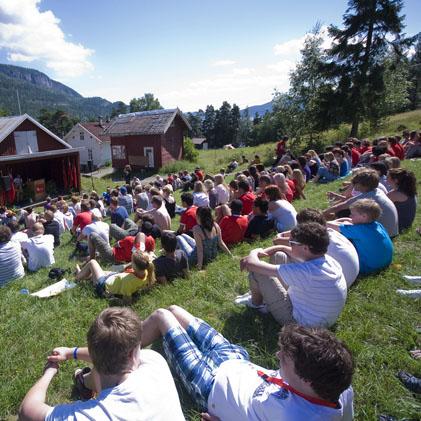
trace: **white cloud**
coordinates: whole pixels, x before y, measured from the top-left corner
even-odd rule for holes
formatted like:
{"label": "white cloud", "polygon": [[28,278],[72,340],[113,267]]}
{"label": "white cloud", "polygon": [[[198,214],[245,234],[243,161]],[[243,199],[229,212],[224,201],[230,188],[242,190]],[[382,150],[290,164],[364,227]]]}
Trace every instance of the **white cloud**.
{"label": "white cloud", "polygon": [[231,66],[235,64],[236,62],[232,60],[219,60],[212,62],[212,66],[215,67]]}
{"label": "white cloud", "polygon": [[0,0],[0,48],[8,50],[8,60],[16,62],[28,62],[38,60],[44,63],[46,67],[53,70],[58,78],[66,78],[79,76],[94,69],[89,58],[95,51],[78,44],[66,41],[65,35],[59,25],[61,21],[50,11],[40,12],[39,7],[40,0]]}

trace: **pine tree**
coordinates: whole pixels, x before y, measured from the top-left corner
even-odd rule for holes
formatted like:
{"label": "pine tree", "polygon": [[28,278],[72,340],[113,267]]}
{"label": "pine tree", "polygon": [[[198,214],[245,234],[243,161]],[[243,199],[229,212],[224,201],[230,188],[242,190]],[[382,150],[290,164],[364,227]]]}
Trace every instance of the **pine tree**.
{"label": "pine tree", "polygon": [[[356,136],[359,124],[364,117],[373,120],[379,118],[379,110],[377,106],[384,93],[384,82],[383,78],[385,69],[384,57],[390,44],[396,51],[400,51],[403,44],[402,33],[403,27],[402,0],[349,0],[347,10],[343,18],[343,30],[333,25],[329,27],[329,33],[333,40],[333,45],[328,52],[329,63],[325,67],[326,75],[333,85],[328,102],[339,114],[338,120],[348,121],[352,123],[351,136]],[[392,41],[388,40],[393,37]]]}

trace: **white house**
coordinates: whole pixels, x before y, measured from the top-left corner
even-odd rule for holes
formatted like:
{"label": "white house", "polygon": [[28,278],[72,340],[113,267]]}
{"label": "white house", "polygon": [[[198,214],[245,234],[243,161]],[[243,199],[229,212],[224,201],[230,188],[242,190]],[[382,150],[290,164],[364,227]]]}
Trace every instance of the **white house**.
{"label": "white house", "polygon": [[103,132],[108,127],[109,123],[104,123],[100,120],[97,122],[82,122],[75,125],[64,138],[65,141],[74,147],[85,147],[85,149],[80,152],[80,163],[82,171],[89,171],[91,161],[92,170],[101,167],[111,162],[111,154],[110,137]]}

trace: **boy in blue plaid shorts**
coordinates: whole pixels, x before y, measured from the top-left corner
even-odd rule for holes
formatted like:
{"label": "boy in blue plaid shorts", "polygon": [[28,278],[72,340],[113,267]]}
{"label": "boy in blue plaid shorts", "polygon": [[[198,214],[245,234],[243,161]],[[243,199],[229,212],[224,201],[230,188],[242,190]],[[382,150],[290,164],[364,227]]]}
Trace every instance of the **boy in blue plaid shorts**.
{"label": "boy in blue plaid shorts", "polygon": [[281,332],[279,341],[280,351],[276,354],[280,361],[280,369],[276,371],[264,369],[250,362],[248,352],[240,346],[232,344],[204,321],[195,317],[180,307],[174,305],[166,309],[158,309],[142,323],[142,346],[147,346],[162,336],[164,349],[170,364],[179,376],[190,395],[203,410],[202,420],[265,420],[282,419],[301,420],[306,418],[314,420],[353,420],[353,393],[351,383],[353,364],[351,355],[347,348],[328,331],[321,328],[307,328],[295,325],[286,325]]}

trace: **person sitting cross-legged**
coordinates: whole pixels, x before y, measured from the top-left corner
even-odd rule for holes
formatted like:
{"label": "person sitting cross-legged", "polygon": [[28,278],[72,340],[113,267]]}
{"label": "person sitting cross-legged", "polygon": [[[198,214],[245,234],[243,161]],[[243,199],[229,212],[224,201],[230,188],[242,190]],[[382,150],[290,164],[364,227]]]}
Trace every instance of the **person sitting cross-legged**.
{"label": "person sitting cross-legged", "polygon": [[279,350],[276,355],[279,360],[279,367],[275,370],[266,369],[252,363],[246,350],[240,346],[233,344],[205,322],[180,307],[174,305],[166,309],[158,309],[142,323],[142,346],[148,346],[163,336],[163,347],[169,362],[192,398],[206,412],[202,414],[202,420],[241,421],[278,420],[310,420],[314,421],[353,420],[353,392],[351,384],[354,369],[352,355],[345,345],[330,332],[321,328],[308,328],[295,325],[285,326],[280,333],[278,342]]}
{"label": "person sitting cross-legged", "polygon": [[[330,256],[326,255],[329,243],[329,237],[326,227],[314,222],[300,224],[291,231],[289,242],[290,247],[280,246],[252,250],[249,255],[241,260],[240,269],[249,271],[249,278],[251,293],[236,298],[236,304],[244,304],[250,307],[258,309],[263,312],[269,311],[278,323],[283,324],[294,322],[307,326],[330,326],[335,323],[343,308],[347,294],[347,286],[340,264]],[[263,257],[271,257],[271,264],[259,259]]]}
{"label": "person sitting cross-legged", "polygon": [[[27,421],[85,419],[95,420],[114,419],[137,420],[184,420],[175,384],[168,366],[163,357],[154,350],[142,349],[142,323],[137,314],[128,308],[111,307],[106,309],[99,314],[90,327],[87,334],[87,347],[58,347],[53,350],[44,369],[43,375],[27,393],[20,407],[19,419]],[[99,394],[95,400],[77,401],[52,407],[45,403],[46,394],[50,383],[58,371],[59,364],[71,359],[92,364],[93,369],[76,370],[76,381],[89,393],[89,387]]]}

